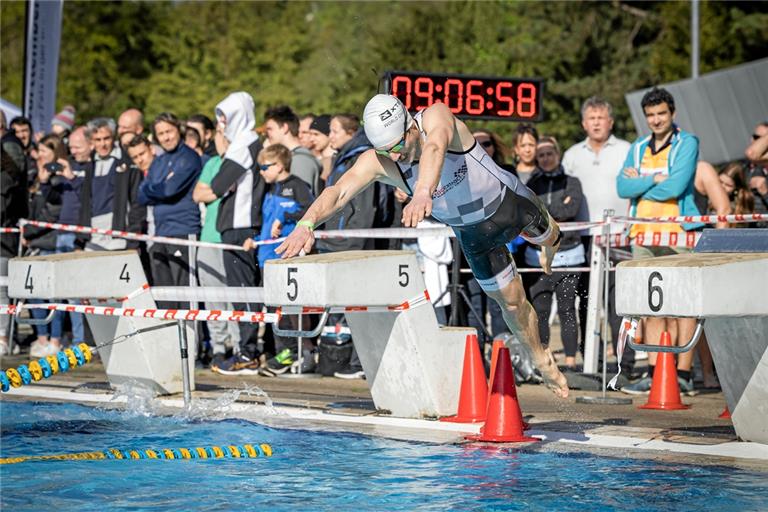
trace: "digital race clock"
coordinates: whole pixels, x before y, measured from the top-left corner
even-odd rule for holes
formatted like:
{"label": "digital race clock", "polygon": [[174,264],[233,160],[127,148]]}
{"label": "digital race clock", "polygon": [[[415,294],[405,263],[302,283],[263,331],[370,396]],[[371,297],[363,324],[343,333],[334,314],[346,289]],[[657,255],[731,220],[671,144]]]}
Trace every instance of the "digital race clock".
{"label": "digital race clock", "polygon": [[540,79],[507,78],[401,71],[386,71],[383,77],[387,93],[397,96],[410,112],[418,112],[437,102],[445,103],[457,117],[464,118],[521,121],[539,121],[543,120],[542,102],[544,81]]}

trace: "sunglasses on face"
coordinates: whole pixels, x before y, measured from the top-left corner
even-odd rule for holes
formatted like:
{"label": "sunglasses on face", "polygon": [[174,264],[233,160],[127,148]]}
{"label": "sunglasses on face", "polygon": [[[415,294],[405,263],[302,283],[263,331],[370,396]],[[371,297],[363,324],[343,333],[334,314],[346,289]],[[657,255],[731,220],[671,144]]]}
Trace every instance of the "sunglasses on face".
{"label": "sunglasses on face", "polygon": [[493,142],[490,140],[485,140],[479,142],[482,147],[488,148],[493,146]]}
{"label": "sunglasses on face", "polygon": [[269,169],[272,165],[275,165],[275,163],[266,163],[264,164],[260,164],[259,167],[260,171],[265,171]]}
{"label": "sunglasses on face", "polygon": [[387,156],[391,153],[400,153],[405,146],[405,134],[402,139],[395,145],[388,149],[375,149],[376,153],[383,156]]}

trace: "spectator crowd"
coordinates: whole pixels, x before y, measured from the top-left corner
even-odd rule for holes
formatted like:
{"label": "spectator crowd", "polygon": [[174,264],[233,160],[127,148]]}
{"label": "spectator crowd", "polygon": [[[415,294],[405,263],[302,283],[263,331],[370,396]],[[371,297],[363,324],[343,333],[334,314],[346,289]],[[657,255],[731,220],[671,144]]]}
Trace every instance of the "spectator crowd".
{"label": "spectator crowd", "polygon": [[[275,246],[255,243],[289,235],[319,192],[338,181],[362,153],[372,147],[354,113],[298,114],[287,105],[270,107],[258,118],[253,98],[247,92],[235,92],[218,102],[212,118],[202,113],[183,119],[166,111],[147,123],[141,110],[130,108],[114,119],[101,116],[78,124],[75,107],[67,106],[45,127],[33,127],[27,118],[0,119],[2,154],[2,227],[16,227],[20,218],[243,246],[245,251],[144,242],[28,226],[20,234],[2,234],[0,275],[7,275],[8,260],[22,250],[26,255],[137,249],[151,285],[261,287],[264,263],[276,257]],[[586,137],[563,152],[559,142],[528,124],[519,124],[509,144],[490,130],[475,131],[476,140],[502,169],[516,176],[542,200],[556,221],[601,221],[605,210],[638,217],[768,212],[768,120],[756,125],[742,160],[719,168],[699,159],[699,139],[675,125],[675,100],[668,91],[655,87],[642,98],[642,107],[652,134],[630,143],[613,135],[612,105],[597,96],[586,99],[579,114]],[[223,374],[275,376],[287,372],[321,372],[343,378],[365,377],[342,316],[335,316],[321,338],[302,342],[272,334],[271,328],[247,323],[208,322],[199,326],[199,363]],[[576,370],[578,352],[583,351],[590,273],[568,270],[589,264],[593,232],[565,231],[551,275],[533,272],[522,274],[527,295],[538,314],[542,344],[550,343],[550,318],[555,298],[564,352],[560,365]],[[352,250],[409,248],[416,250],[442,323],[449,322],[446,266],[462,255],[451,253],[451,245],[425,237],[411,240],[350,238],[319,239],[315,250],[321,253]],[[403,192],[377,182],[324,224],[326,229],[363,229],[400,226],[400,210],[409,199]],[[87,342],[88,330],[80,314],[58,312],[49,324],[37,325],[28,350],[33,358],[56,353],[64,343]],[[507,331],[497,305],[484,297],[475,279],[461,278],[469,300],[465,321],[478,329],[481,349]],[[693,319],[647,319],[641,337],[655,344],[663,331],[670,331],[683,344],[695,328]],[[613,259],[646,258],[688,251],[685,247],[651,247],[632,244],[613,252]],[[704,228],[700,223],[654,225],[634,224],[627,229],[630,240],[648,232],[681,233]],[[623,371],[636,379],[623,388],[630,393],[647,393],[654,368],[651,355],[648,375],[633,375],[634,357],[630,352],[622,360]],[[539,267],[538,249],[519,239],[510,242],[518,268]],[[681,390],[693,394],[692,352],[677,357]],[[705,387],[718,386],[705,343],[699,345]],[[206,309],[261,310],[262,304],[206,302]],[[610,282],[609,316],[614,350],[619,329]],[[0,317],[0,356],[8,351],[8,316]],[[285,316],[280,327],[296,329],[297,318]],[[186,304],[166,302],[159,307],[186,308]],[[758,224],[719,225],[715,227],[752,227]],[[0,302],[9,302],[5,287]]]}

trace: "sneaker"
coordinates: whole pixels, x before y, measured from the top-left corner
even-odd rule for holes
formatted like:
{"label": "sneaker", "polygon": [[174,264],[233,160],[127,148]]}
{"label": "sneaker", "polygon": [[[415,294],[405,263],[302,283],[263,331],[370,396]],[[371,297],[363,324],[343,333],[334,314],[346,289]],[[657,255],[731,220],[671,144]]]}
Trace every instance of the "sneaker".
{"label": "sneaker", "polygon": [[257,375],[259,372],[259,362],[241,354],[232,357],[216,364],[212,364],[211,367],[212,371],[225,375]]}
{"label": "sneaker", "polygon": [[39,359],[37,358],[42,358],[48,355],[54,355],[51,351],[51,344],[47,343],[43,344],[36,340],[30,344],[30,349],[29,354],[30,358]]}
{"label": "sneaker", "polygon": [[633,384],[626,385],[619,390],[627,394],[638,395],[645,395],[649,394],[651,386],[652,380],[650,376],[646,375],[638,381]]}
{"label": "sneaker", "polygon": [[678,376],[678,383],[680,391],[683,395],[690,396],[694,396],[699,393],[694,389],[693,377],[687,381]]}
{"label": "sneaker", "polygon": [[[303,350],[303,356],[301,360],[301,374],[308,374],[315,373],[317,365],[316,357],[317,353],[309,350]],[[299,361],[297,360],[291,366],[289,371],[293,374],[299,374]]]}
{"label": "sneaker", "polygon": [[266,363],[262,369],[261,367],[261,375],[269,377],[273,377],[284,373],[288,371],[294,363],[293,353],[288,347],[272,358],[266,361]]}
{"label": "sneaker", "polygon": [[212,358],[210,363],[210,367],[212,368],[216,367],[220,367],[224,364],[227,359],[226,354],[224,353],[215,353]]}
{"label": "sneaker", "polygon": [[338,371],[334,373],[334,377],[344,379],[350,380],[357,379],[365,379],[365,372],[361,369],[356,369],[348,366],[342,370]]}

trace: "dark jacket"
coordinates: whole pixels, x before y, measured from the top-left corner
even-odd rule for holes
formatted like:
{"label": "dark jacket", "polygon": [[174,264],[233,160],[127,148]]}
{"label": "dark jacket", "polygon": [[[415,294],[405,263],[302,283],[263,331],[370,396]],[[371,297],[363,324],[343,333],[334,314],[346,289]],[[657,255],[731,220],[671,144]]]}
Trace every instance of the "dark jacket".
{"label": "dark jacket", "polygon": [[139,187],[139,202],[144,205],[153,205],[155,231],[158,236],[169,236],[182,237],[200,232],[200,207],[192,200],[192,192],[201,172],[201,161],[196,152],[187,146],[182,141],[176,148],[157,157],[153,161],[146,178]]}
{"label": "dark jacket", "polygon": [[[30,202],[29,219],[33,220],[56,223],[59,217],[61,209],[61,196],[56,190],[57,181],[64,179],[57,176],[53,176],[50,183],[40,184],[36,192],[33,193]],[[56,245],[57,231],[46,228],[27,225],[24,229],[24,237],[28,243],[28,247],[33,248],[54,251],[56,250]]]}
{"label": "dark jacket", "polygon": [[[18,171],[23,173],[26,178],[27,172],[28,158],[25,152],[23,145],[16,135],[11,131],[4,134],[0,140],[0,145],[4,154],[15,166]],[[3,163],[3,168],[5,168],[6,162],[5,157]]]}
{"label": "dark jacket", "polygon": [[[26,158],[21,143],[12,132],[8,132],[0,140],[2,152],[2,159],[0,163],[0,222],[3,227],[16,227],[19,219],[27,217],[29,212],[29,198],[27,184]],[[0,235],[0,256],[11,258],[17,256],[18,244],[18,233]]]}
{"label": "dark jacket", "polygon": [[[112,229],[137,233],[143,232],[144,225],[146,218],[146,208],[139,203],[138,190],[144,176],[139,169],[132,164],[124,152],[121,156],[114,164],[115,168],[113,188],[114,194],[112,201]],[[84,226],[91,226],[91,221],[93,214],[93,184],[95,177],[94,163],[92,161],[74,166],[75,173],[84,172],[80,189],[80,198],[79,225]],[[91,237],[86,234],[78,234],[76,244],[82,248]],[[127,239],[126,244],[130,249],[138,246],[138,242]]]}
{"label": "dark jacket", "polygon": [[[540,169],[535,170],[527,184],[527,185],[539,198],[545,205],[547,209],[554,219],[559,222],[574,221],[584,198],[580,182],[577,178],[565,174],[562,165],[557,170],[550,172],[545,172]],[[562,232],[560,250],[566,250],[575,247],[581,243],[581,238],[578,231]]]}
{"label": "dark jacket", "polygon": [[[377,197],[375,185],[370,185],[356,196],[342,209],[325,222],[324,229],[330,230],[349,229],[364,229],[373,227],[376,216],[377,206]],[[327,180],[327,185],[332,186],[351,168],[361,154],[372,147],[361,129],[352,137],[352,139],[342,146],[334,158],[331,172]],[[319,252],[332,252],[372,248],[372,241],[360,238],[353,239],[322,239],[317,241],[316,245]]]}
{"label": "dark jacket", "polygon": [[81,202],[80,197],[85,174],[85,170],[90,162],[80,163],[70,158],[70,165],[75,176],[72,180],[63,179],[56,186],[56,191],[61,194],[62,206],[58,222],[63,224],[78,225],[80,218]]}

